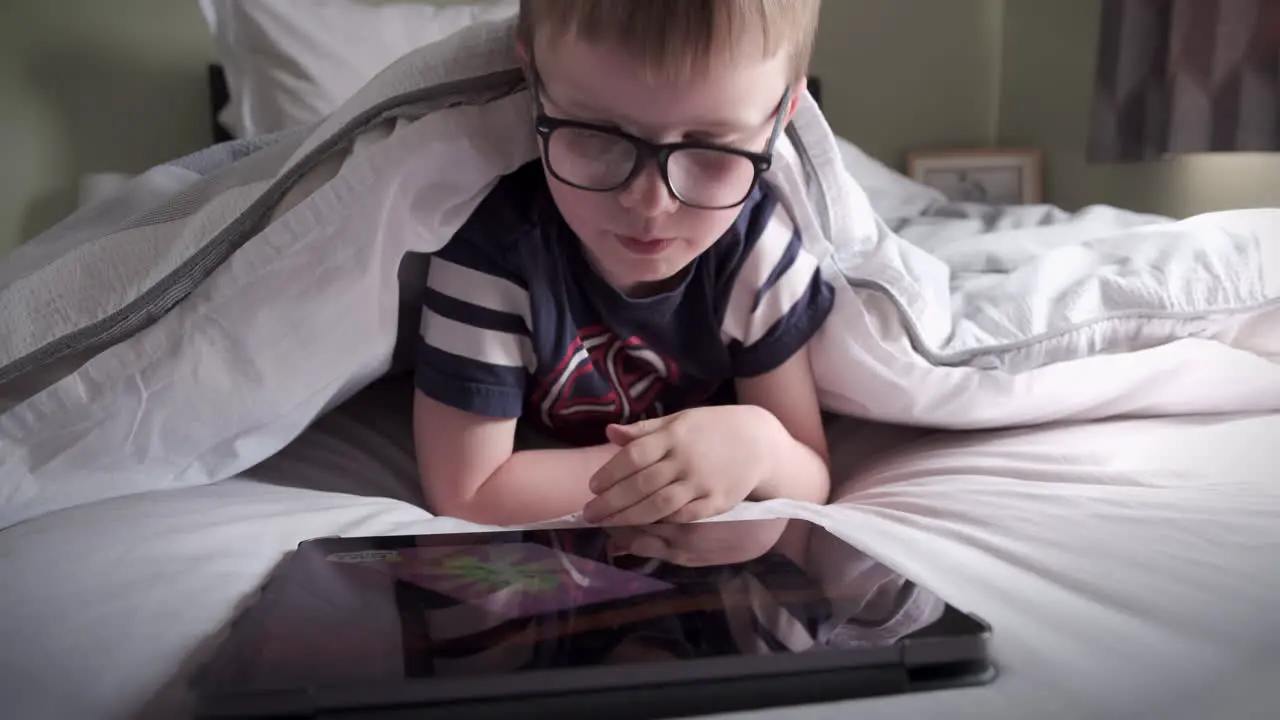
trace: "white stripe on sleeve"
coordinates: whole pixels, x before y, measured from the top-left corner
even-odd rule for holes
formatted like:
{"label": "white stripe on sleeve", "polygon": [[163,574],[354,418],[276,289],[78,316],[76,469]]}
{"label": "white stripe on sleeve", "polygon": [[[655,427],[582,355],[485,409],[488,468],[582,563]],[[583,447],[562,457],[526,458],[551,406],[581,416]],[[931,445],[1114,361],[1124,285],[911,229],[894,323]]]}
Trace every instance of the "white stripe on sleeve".
{"label": "white stripe on sleeve", "polygon": [[745,346],[751,346],[760,340],[804,298],[810,287],[814,274],[818,267],[817,261],[802,248],[792,264],[778,280],[763,295],[760,302],[748,320],[745,336],[742,341]]}
{"label": "white stripe on sleeve", "polygon": [[736,341],[749,345],[752,341],[748,338],[764,334],[753,330],[753,306],[756,296],[783,257],[795,232],[794,224],[783,207],[779,204],[774,210],[764,230],[741,267],[733,285],[722,325],[722,338],[725,342]]}
{"label": "white stripe on sleeve", "polygon": [[441,294],[469,304],[495,311],[516,315],[523,318],[527,327],[532,328],[529,292],[515,283],[446,260],[435,255],[430,261],[426,286]]}
{"label": "white stripe on sleeve", "polygon": [[534,366],[534,355],[531,342],[526,336],[478,327],[459,322],[435,313],[428,308],[424,308],[420,325],[421,336],[426,344],[444,352],[496,366],[507,367],[524,367],[531,370]]}

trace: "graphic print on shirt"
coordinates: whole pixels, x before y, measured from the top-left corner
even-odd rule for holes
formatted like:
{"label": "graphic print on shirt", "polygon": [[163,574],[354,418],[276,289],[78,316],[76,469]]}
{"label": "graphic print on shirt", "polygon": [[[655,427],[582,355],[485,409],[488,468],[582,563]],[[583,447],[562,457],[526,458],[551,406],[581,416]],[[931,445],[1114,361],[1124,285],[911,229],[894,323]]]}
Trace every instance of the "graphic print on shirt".
{"label": "graphic print on shirt", "polygon": [[546,376],[533,395],[533,402],[545,427],[560,432],[577,435],[580,428],[602,428],[611,423],[626,424],[664,415],[662,403],[657,400],[662,390],[679,379],[679,368],[673,360],[654,349],[637,336],[621,338],[606,327],[593,326],[581,329],[554,370]]}

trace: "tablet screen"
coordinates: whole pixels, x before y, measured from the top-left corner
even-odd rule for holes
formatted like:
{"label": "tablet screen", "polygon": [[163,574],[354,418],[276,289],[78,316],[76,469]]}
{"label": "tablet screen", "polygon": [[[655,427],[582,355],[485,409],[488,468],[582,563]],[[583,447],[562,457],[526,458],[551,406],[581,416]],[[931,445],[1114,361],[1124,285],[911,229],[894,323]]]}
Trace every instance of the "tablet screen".
{"label": "tablet screen", "polygon": [[452,535],[317,540],[304,544],[284,563],[242,621],[238,622],[210,669],[209,682],[241,693],[341,685],[379,684],[416,678],[491,679],[534,671],[701,662],[747,656],[790,656],[885,649],[907,636],[969,634],[983,629],[930,593],[817,526],[798,520],[766,520],[616,528],[582,528]]}

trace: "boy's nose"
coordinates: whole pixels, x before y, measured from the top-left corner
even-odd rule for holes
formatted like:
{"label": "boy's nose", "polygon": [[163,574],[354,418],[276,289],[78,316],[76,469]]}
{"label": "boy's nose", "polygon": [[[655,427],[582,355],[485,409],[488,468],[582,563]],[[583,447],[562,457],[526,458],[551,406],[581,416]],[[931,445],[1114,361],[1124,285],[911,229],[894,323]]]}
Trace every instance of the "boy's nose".
{"label": "boy's nose", "polygon": [[679,201],[668,189],[656,164],[651,162],[645,165],[628,186],[622,189],[620,199],[623,206],[633,211],[646,216],[656,216],[672,213],[679,205]]}

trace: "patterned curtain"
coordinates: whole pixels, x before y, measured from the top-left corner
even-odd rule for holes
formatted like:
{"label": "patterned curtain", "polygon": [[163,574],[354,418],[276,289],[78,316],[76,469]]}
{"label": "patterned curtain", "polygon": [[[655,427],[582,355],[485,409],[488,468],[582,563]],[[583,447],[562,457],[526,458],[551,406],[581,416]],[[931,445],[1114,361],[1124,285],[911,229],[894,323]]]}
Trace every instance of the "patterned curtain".
{"label": "patterned curtain", "polygon": [[1103,0],[1102,33],[1099,45],[1096,92],[1089,149],[1090,160],[1102,162],[1155,160],[1171,154],[1199,152],[1280,152],[1280,0]]}

